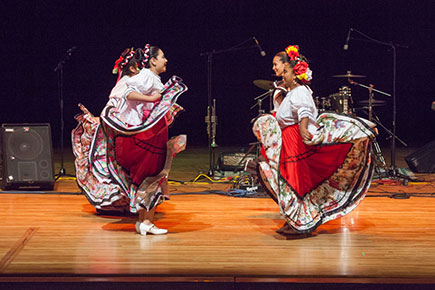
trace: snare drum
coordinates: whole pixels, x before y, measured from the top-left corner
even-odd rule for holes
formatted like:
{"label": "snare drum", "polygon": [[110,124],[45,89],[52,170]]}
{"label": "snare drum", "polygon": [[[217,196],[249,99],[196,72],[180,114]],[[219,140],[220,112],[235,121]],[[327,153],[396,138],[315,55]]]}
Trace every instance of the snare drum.
{"label": "snare drum", "polygon": [[314,101],[319,113],[323,113],[323,112],[331,110],[331,104],[329,98],[330,97],[320,97],[316,96],[314,99]]}

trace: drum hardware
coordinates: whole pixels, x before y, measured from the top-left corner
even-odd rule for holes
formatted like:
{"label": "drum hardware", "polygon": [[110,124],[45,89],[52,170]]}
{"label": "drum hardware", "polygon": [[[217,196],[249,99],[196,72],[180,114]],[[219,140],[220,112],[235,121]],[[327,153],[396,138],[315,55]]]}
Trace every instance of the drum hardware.
{"label": "drum hardware", "polygon": [[374,88],[374,85],[370,84],[369,86],[361,84],[355,81],[350,78],[348,78],[348,82],[353,85],[355,85],[368,89],[369,93],[369,99],[366,101],[360,101],[359,103],[363,104],[367,103],[368,104],[369,114],[369,120],[371,121],[373,120],[370,120],[372,108],[373,106],[381,104],[381,102],[377,100],[374,100],[374,92],[378,92],[379,93],[387,96],[391,96],[391,95],[382,91],[378,90]]}
{"label": "drum hardware", "polygon": [[[275,81],[275,82],[267,80],[255,80],[254,79],[253,84],[259,88],[266,90],[271,94],[271,97],[273,95],[273,91],[277,89],[281,89],[285,91],[287,90],[282,86],[283,82],[281,81]],[[259,106],[259,111],[261,111],[262,112],[258,114],[263,114],[265,111],[261,109],[261,107],[263,99],[262,99],[255,104]],[[272,111],[273,105],[273,98],[270,98],[269,103],[270,110]],[[254,99],[258,100],[256,99],[262,96],[260,96]],[[254,106],[250,108],[256,107]]]}
{"label": "drum hardware", "polygon": [[[386,106],[384,105],[386,105],[386,101],[373,99],[372,102],[372,107]],[[369,104],[369,100],[361,100],[363,101],[358,101],[358,104],[360,104],[364,106],[368,106]]]}
{"label": "drum hardware", "polygon": [[392,95],[388,95],[392,97],[392,125],[391,156],[391,165],[390,167],[393,175],[396,177],[400,176],[400,172],[399,174],[395,163],[396,152],[395,148],[396,134],[396,113],[397,115],[396,106],[396,76],[397,60],[397,56],[396,52],[397,48],[408,48],[408,46],[402,45],[395,43],[391,42],[387,42],[376,39],[356,29],[351,28],[353,32],[358,34],[364,38],[362,39],[354,38],[352,39],[373,43],[391,48],[392,56],[393,60],[392,65],[393,70],[392,71]]}
{"label": "drum hardware", "polygon": [[262,103],[264,99],[271,96],[274,90],[273,89],[269,89],[268,91],[254,98],[257,102],[252,106],[251,106],[250,110],[251,110],[257,106],[258,106],[258,115],[264,114],[265,112],[263,108],[262,107]]}
{"label": "drum hardware", "polygon": [[313,98],[314,102],[316,107],[319,112],[321,111],[320,106],[320,97],[316,96],[314,97]]}
{"label": "drum hardware", "polygon": [[352,74],[350,70],[349,69],[345,75],[332,75],[332,77],[339,78],[364,78],[367,76],[363,75],[358,75]]}
{"label": "drum hardware", "polygon": [[[378,178],[380,179],[384,177],[388,177],[388,173],[389,171],[385,159],[383,155],[380,147],[376,139],[374,139],[373,142],[372,154],[373,154],[375,162],[375,172]],[[387,175],[385,176],[382,175]]]}
{"label": "drum hardware", "polygon": [[262,80],[258,79],[260,80],[255,80],[254,79],[253,84],[259,88],[266,90],[270,90],[276,88],[273,81],[266,80]]}
{"label": "drum hardware", "polygon": [[333,112],[349,115],[353,115],[354,113],[353,104],[353,100],[351,94],[351,88],[347,86],[341,86],[343,87],[339,88],[339,92],[328,96],[328,100],[322,100],[323,109],[326,110],[335,111]]}
{"label": "drum hardware", "polygon": [[353,114],[353,109],[352,111],[353,104],[353,100],[351,94],[351,88],[346,86],[342,86],[339,90],[339,95],[343,105],[343,109],[342,113],[348,114],[349,115]]}
{"label": "drum hardware", "polygon": [[[375,87],[371,84],[367,86],[354,81],[349,78],[348,81],[353,85],[357,85],[361,87],[367,88],[369,91],[369,99],[361,102],[367,103],[369,105],[367,107],[363,107],[363,112],[367,115],[369,120],[375,123],[380,127],[384,129],[390,136],[386,139],[392,138],[399,141],[403,146],[407,147],[408,145],[402,140],[393,132],[384,126],[374,111],[373,107],[383,104],[382,101],[374,100],[373,92],[378,92],[387,96],[392,96],[389,94],[373,88]],[[378,167],[377,172],[379,172],[379,167],[383,168],[385,171],[386,178],[399,178],[403,179],[407,181],[409,180],[414,181],[413,179],[407,176],[401,174],[395,171],[394,167],[389,169],[386,165],[385,159],[383,158],[382,153],[378,144],[375,139],[373,151],[375,158],[376,164]],[[394,164],[394,161],[391,162]]]}
{"label": "drum hardware", "polygon": [[331,101],[330,103],[329,97],[320,97],[316,96],[315,98],[314,96],[314,100],[316,107],[320,113],[322,113],[326,111],[330,110],[331,106]]}
{"label": "drum hardware", "polygon": [[331,103],[329,99],[330,98],[322,97],[321,98],[321,107],[323,111],[325,111],[329,108],[331,107]]}

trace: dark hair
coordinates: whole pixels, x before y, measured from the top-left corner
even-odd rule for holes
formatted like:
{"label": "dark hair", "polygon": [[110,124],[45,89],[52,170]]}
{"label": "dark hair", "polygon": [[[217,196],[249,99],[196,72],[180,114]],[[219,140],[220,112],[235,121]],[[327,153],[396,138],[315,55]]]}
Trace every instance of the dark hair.
{"label": "dark hair", "polygon": [[159,47],[155,46],[151,46],[150,49],[149,54],[149,58],[145,66],[145,68],[150,68],[150,62],[151,58],[157,58],[158,54],[161,49]]}
{"label": "dark hair", "polygon": [[290,63],[290,59],[286,52],[284,51],[280,51],[282,52],[278,52],[275,56],[275,57],[279,57],[281,62],[286,63]]}
{"label": "dark hair", "polygon": [[[130,69],[130,67],[138,67],[140,63],[143,58],[143,53],[141,49],[136,49],[134,53],[133,57],[130,58],[126,64],[119,67],[121,70],[121,77],[125,76],[126,75],[130,76],[132,73]],[[126,49],[121,55],[122,59],[123,58],[127,57],[130,53],[131,51],[130,49]]]}
{"label": "dark hair", "polygon": [[[293,60],[290,60],[290,58],[286,52],[285,51],[281,51],[276,54],[275,57],[279,57],[281,61],[281,62],[285,63],[289,63],[292,68],[297,64],[297,61]],[[304,61],[308,63],[308,60],[302,55],[300,55],[300,58]]]}

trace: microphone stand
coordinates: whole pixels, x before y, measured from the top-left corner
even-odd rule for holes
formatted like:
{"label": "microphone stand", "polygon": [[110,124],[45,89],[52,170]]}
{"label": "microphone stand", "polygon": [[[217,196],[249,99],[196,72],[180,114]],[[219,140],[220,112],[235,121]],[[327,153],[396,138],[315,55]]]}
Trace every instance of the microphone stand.
{"label": "microphone stand", "polygon": [[60,154],[61,161],[59,173],[54,177],[56,181],[63,176],[69,176],[74,177],[71,175],[67,175],[64,166],[64,107],[63,84],[63,68],[66,62],[70,59],[73,49],[69,49],[63,57],[59,61],[57,65],[54,70],[57,74],[58,78],[58,93],[60,109],[60,122],[61,128],[60,133],[60,147],[61,145]]}
{"label": "microphone stand", "polygon": [[207,56],[208,72],[207,80],[208,98],[207,116],[210,116],[210,118],[206,118],[208,135],[209,161],[209,165],[208,176],[214,176],[215,172],[215,157],[214,150],[218,145],[214,141],[213,135],[217,132],[211,133],[216,130],[216,118],[212,118],[213,114],[212,109],[213,109],[212,96],[212,77],[213,57],[214,55],[248,49],[253,48],[258,46],[254,45],[240,47],[240,45],[244,44],[253,39],[249,37],[249,39],[237,45],[227,49],[219,50],[214,50],[207,52],[200,53],[200,56]]}
{"label": "microphone stand", "polygon": [[398,177],[399,175],[396,165],[395,161],[396,155],[396,146],[395,142],[397,137],[396,136],[396,62],[397,64],[396,57],[396,50],[398,47],[405,48],[409,47],[397,44],[390,42],[386,42],[380,41],[371,37],[356,29],[352,29],[352,31],[356,32],[365,38],[365,39],[350,38],[360,41],[366,41],[382,45],[391,47],[393,54],[393,84],[392,93],[393,107],[392,126],[391,135],[392,133],[391,150],[391,165],[390,169],[393,177]]}

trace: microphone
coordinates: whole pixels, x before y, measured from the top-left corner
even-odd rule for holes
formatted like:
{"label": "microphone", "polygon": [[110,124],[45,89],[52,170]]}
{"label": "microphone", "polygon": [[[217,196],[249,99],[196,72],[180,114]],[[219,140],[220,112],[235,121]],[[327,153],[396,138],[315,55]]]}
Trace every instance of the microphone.
{"label": "microphone", "polygon": [[77,48],[78,47],[74,46],[70,48],[66,51],[66,53],[63,57],[58,63],[55,69],[53,70],[56,72],[62,69],[67,60],[69,60],[72,54],[72,52],[76,50]]}
{"label": "microphone", "polygon": [[75,46],[74,46],[72,47],[71,48],[67,50],[67,54],[70,54],[78,48]]}
{"label": "microphone", "polygon": [[258,41],[254,36],[253,39],[255,41],[256,45],[258,48],[260,52],[261,56],[263,56],[263,58],[266,54],[264,50],[263,51]]}
{"label": "microphone", "polygon": [[348,31],[347,38],[346,37],[346,42],[343,47],[344,50],[348,50],[349,45],[348,45],[349,43],[351,31],[353,31],[353,30],[351,27]]}

